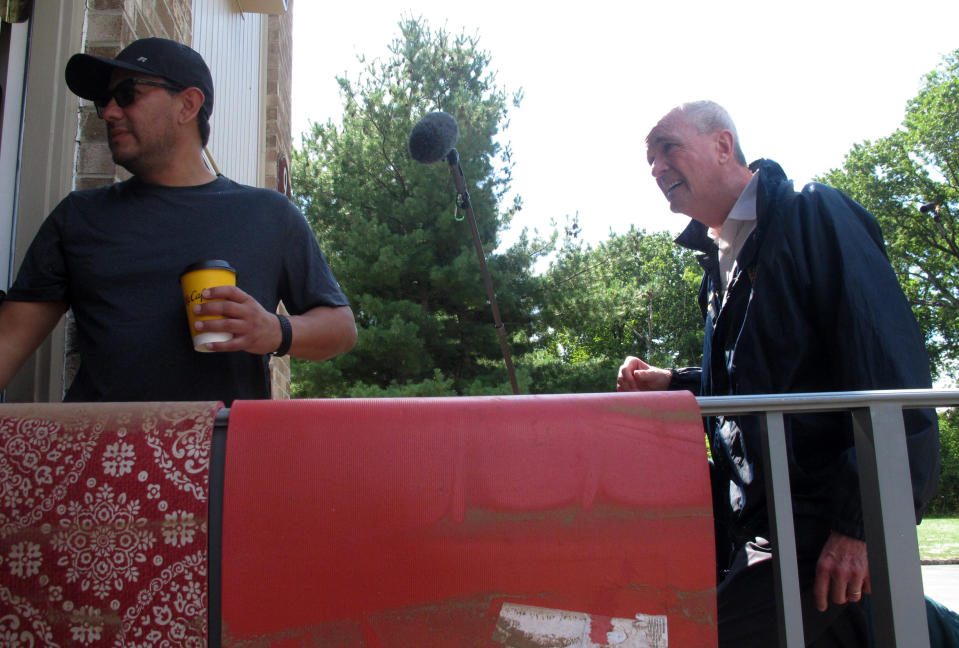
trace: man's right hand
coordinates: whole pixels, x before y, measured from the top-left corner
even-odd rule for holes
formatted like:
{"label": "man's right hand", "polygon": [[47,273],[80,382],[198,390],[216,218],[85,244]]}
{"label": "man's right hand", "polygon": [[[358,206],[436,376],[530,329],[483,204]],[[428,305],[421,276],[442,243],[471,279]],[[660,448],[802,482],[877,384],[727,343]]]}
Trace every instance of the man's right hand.
{"label": "man's right hand", "polygon": [[628,356],[620,367],[617,378],[617,391],[623,392],[634,391],[664,391],[668,389],[671,379],[671,374],[670,370],[650,366],[637,357]]}

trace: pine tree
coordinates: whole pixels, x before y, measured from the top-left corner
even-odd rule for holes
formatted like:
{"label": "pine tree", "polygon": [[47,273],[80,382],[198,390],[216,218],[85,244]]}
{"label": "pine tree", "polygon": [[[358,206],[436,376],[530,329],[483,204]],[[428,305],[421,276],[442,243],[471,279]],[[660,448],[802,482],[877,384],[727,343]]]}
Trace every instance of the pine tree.
{"label": "pine tree", "polygon": [[457,147],[513,354],[520,355],[528,348],[537,282],[531,271],[537,257],[525,235],[511,249],[497,254],[498,236],[521,205],[518,198],[506,202],[512,165],[509,147],[496,140],[507,123],[508,105],[519,106],[521,92],[509,96],[489,69],[490,55],[479,48],[478,37],[434,31],[422,20],[407,19],[400,22],[400,36],[390,44],[388,59],[368,62],[356,81],[338,78],[344,107],[341,123],[314,124],[293,157],[293,178],[298,200],[353,307],[359,330],[359,340],[353,352],[326,364],[294,362],[294,396],[445,395],[473,393],[509,393],[510,389],[468,224],[457,211],[449,166],[444,162],[424,166],[410,159],[406,141],[413,125],[426,114],[440,109],[452,115],[460,126]]}

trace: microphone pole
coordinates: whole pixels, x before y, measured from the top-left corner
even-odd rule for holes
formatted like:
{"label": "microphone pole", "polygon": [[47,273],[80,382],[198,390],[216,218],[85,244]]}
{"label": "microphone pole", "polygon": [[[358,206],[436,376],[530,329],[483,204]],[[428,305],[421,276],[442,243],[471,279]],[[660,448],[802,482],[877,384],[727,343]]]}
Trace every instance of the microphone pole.
{"label": "microphone pole", "polygon": [[502,353],[514,395],[520,394],[508,346],[504,325],[501,320],[498,305],[477,226],[459,159],[458,153],[454,147],[446,156],[451,172],[458,197],[459,206],[464,209],[471,229],[474,243],[484,280]]}

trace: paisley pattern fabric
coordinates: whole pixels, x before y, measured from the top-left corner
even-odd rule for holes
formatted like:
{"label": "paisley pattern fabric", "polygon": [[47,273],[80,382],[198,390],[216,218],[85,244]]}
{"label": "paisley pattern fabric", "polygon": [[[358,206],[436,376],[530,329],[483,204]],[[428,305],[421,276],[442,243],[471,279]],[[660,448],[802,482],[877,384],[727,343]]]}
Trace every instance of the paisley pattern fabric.
{"label": "paisley pattern fabric", "polygon": [[0,405],[0,646],[162,647],[207,645],[207,507],[210,449],[217,403]]}

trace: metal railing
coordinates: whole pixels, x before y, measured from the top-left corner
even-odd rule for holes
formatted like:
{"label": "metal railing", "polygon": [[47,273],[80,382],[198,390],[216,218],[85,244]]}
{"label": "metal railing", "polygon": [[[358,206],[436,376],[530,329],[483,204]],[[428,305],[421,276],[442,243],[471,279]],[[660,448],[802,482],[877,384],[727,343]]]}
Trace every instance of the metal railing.
{"label": "metal railing", "polygon": [[[959,407],[959,390],[893,390],[881,391],[716,397],[697,398],[702,415],[758,415],[764,427],[762,448],[770,525],[774,552],[780,647],[797,648],[805,646],[785,436],[784,417],[785,413],[850,411],[852,416],[859,469],[865,534],[867,540],[876,644],[880,648],[929,648],[912,490],[902,409]],[[217,415],[214,437],[214,453],[223,453],[229,409],[221,409]],[[217,481],[211,473],[211,521],[215,519],[213,509],[222,506],[222,493],[214,492]],[[210,586],[211,621],[219,619],[219,590]],[[219,545],[221,529],[216,524],[210,528],[211,547]],[[219,645],[219,627],[211,627],[210,646]],[[219,565],[211,561],[211,582],[219,582]]]}
{"label": "metal railing", "polygon": [[805,646],[783,415],[801,412],[851,411],[859,470],[864,526],[868,552],[876,643],[881,648],[929,648],[929,643],[911,483],[902,410],[959,406],[959,390],[887,390],[854,392],[716,397],[701,397],[697,399],[703,415],[758,415],[763,425],[762,447],[770,526],[774,551],[780,646],[792,648]]}

